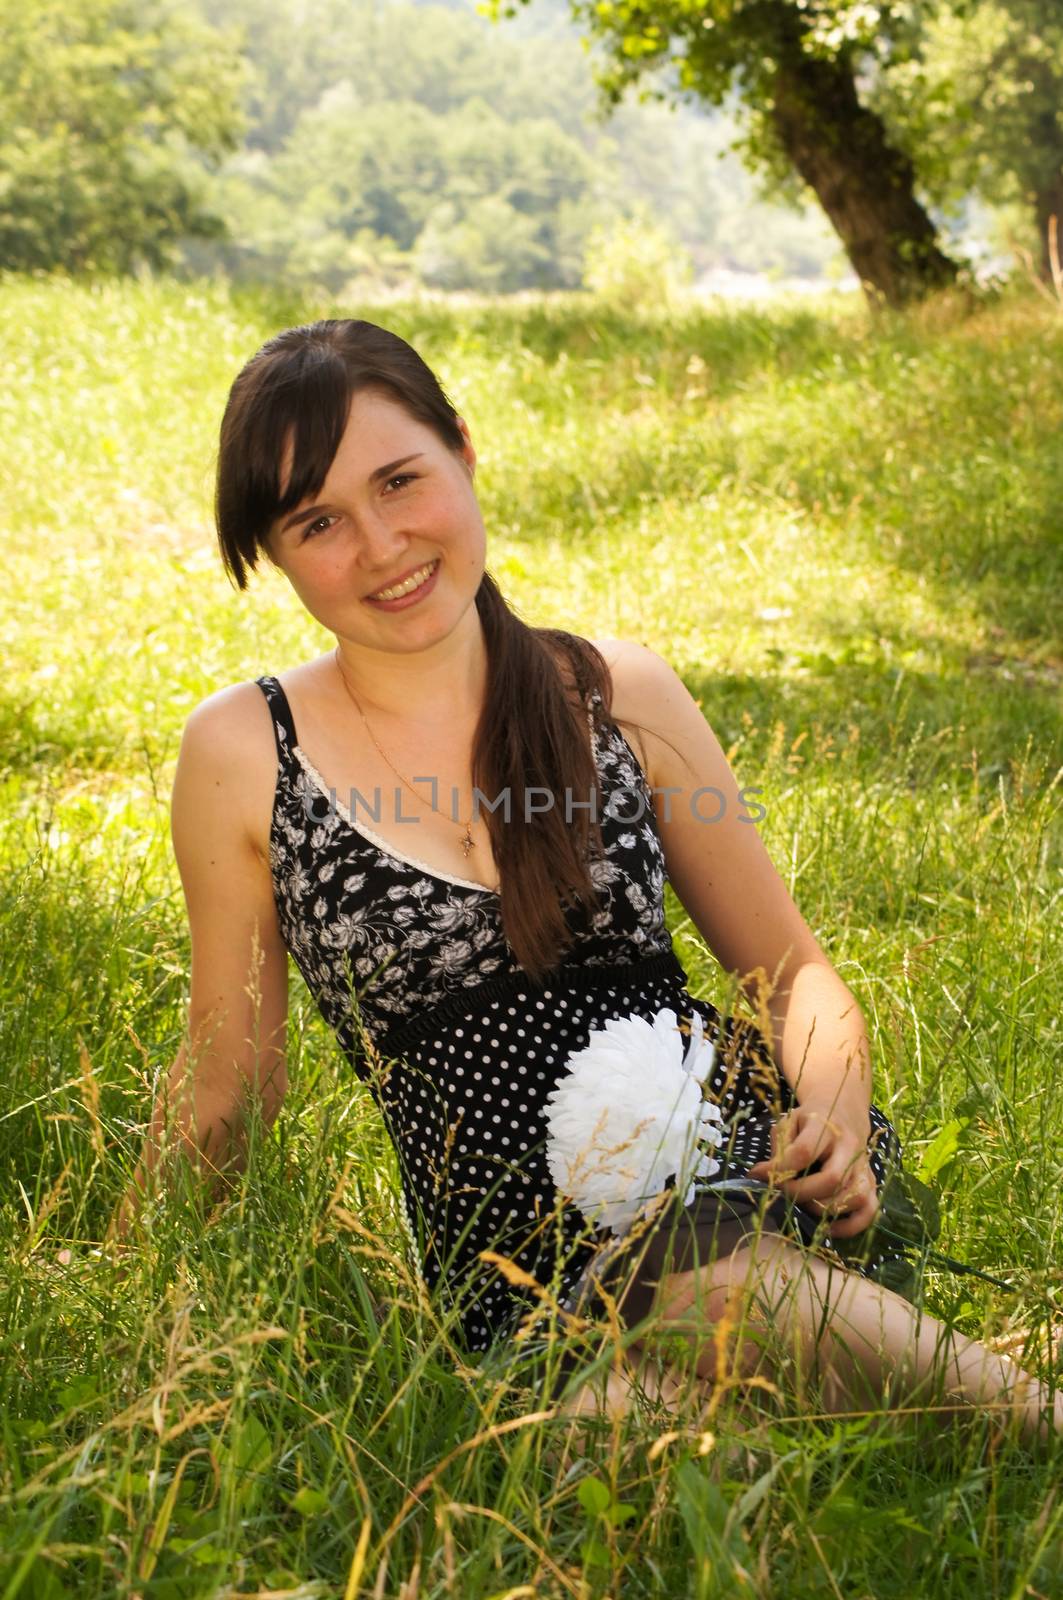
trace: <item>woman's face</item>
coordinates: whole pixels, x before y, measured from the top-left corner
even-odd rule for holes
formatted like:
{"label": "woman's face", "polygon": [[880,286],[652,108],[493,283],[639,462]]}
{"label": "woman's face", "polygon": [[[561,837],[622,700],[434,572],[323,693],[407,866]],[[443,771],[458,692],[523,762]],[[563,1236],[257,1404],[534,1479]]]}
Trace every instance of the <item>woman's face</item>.
{"label": "woman's face", "polygon": [[[473,602],[483,574],[486,554],[485,527],[472,483],[476,455],[464,423],[459,424],[466,443],[460,452],[452,451],[429,426],[414,418],[401,404],[380,392],[364,390],[353,395],[345,431],[325,481],[316,495],[277,520],[266,542],[267,555],[285,573],[308,612],[340,639],[370,649],[405,652],[426,649],[450,633]],[[418,583],[413,591],[389,598],[380,593],[406,587],[407,580]],[[282,489],[290,467],[286,460],[282,464]]]}

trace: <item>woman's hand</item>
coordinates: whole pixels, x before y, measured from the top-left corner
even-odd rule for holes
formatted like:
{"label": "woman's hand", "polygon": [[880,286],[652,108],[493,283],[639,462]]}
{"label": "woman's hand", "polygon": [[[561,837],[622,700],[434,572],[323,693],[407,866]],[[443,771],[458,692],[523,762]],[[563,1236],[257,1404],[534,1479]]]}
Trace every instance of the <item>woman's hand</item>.
{"label": "woman's hand", "polygon": [[[772,1124],[772,1158],[751,1168],[748,1176],[775,1184],[797,1203],[831,1220],[830,1233],[835,1238],[848,1238],[865,1231],[879,1209],[877,1186],[867,1155],[869,1124],[866,1116],[810,1104],[798,1104]],[[822,1163],[818,1171],[797,1177],[815,1161]]]}

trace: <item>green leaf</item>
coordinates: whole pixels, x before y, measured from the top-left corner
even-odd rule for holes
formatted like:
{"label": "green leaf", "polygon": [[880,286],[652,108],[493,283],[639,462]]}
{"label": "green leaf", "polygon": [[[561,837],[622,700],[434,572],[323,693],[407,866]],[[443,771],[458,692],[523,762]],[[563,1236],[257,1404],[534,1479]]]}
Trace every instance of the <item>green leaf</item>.
{"label": "green leaf", "polygon": [[198,1566],[222,1565],[237,1560],[238,1553],[230,1549],[195,1538],[174,1535],[168,1540],[167,1549],[174,1553],[188,1552],[190,1560]]}
{"label": "green leaf", "polygon": [[329,1507],[330,1503],[328,1496],[320,1489],[306,1484],[292,1497],[291,1506],[302,1515],[308,1517],[319,1515]]}
{"label": "green leaf", "polygon": [[192,1555],[192,1559],[199,1565],[226,1565],[236,1562],[239,1558],[238,1552],[223,1546],[208,1544],[200,1544]]}
{"label": "green leaf", "polygon": [[88,1403],[99,1396],[98,1380],[94,1375],[83,1374],[75,1377],[62,1388],[57,1397],[59,1406],[63,1409],[72,1409]]}
{"label": "green leaf", "polygon": [[603,1514],[611,1504],[612,1496],[609,1488],[600,1478],[592,1477],[581,1480],[577,1490],[577,1496],[581,1504],[590,1515]]}
{"label": "green leaf", "polygon": [[233,1459],[238,1479],[235,1497],[244,1510],[250,1510],[261,1496],[265,1474],[272,1455],[271,1440],[263,1424],[251,1413],[243,1418],[232,1447]]}
{"label": "green leaf", "polygon": [[939,1239],[941,1229],[940,1205],[936,1194],[923,1179],[907,1171],[892,1174],[883,1186],[880,1198],[880,1218],[894,1235],[899,1235],[920,1249]]}
{"label": "green leaf", "polygon": [[918,1178],[925,1181],[933,1180],[955,1157],[960,1147],[961,1135],[971,1119],[964,1117],[950,1120],[939,1131],[924,1151],[917,1172]]}
{"label": "green leaf", "polygon": [[609,1564],[611,1559],[609,1549],[593,1535],[583,1541],[581,1548],[584,1563],[588,1565],[596,1564],[598,1565]]}
{"label": "green leaf", "polygon": [[729,1525],[730,1503],[718,1486],[709,1479],[703,1467],[688,1459],[680,1465],[676,1474],[676,1497],[690,1546],[700,1569],[708,1568],[721,1594],[731,1595],[736,1589],[735,1579],[748,1582],[748,1574],[744,1563],[747,1555],[747,1541],[736,1519]]}

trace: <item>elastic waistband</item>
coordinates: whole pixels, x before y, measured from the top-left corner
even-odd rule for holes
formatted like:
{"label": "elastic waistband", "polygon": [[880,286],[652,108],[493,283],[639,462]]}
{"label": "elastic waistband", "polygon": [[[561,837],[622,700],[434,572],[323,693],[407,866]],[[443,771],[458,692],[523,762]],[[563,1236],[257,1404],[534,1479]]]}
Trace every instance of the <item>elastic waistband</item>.
{"label": "elastic waistband", "polygon": [[439,1024],[455,1021],[467,1012],[480,1010],[486,1004],[525,992],[528,999],[549,999],[553,994],[582,989],[627,989],[647,980],[671,979],[686,987],[688,976],[673,949],[669,948],[631,963],[562,966],[547,974],[542,983],[536,983],[523,971],[501,974],[479,985],[455,992],[423,1013],[389,1028],[374,1041],[379,1053],[386,1058],[398,1055],[425,1034],[438,1028]]}

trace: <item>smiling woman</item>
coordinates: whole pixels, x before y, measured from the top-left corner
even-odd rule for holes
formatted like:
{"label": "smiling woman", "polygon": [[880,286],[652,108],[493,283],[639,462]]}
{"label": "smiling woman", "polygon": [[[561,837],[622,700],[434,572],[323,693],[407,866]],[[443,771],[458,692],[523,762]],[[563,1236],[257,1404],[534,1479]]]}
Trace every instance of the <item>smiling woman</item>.
{"label": "smiling woman", "polygon": [[[382,393],[364,390],[352,397],[344,430],[324,482],[313,491],[313,503],[279,519],[262,545],[269,557],[287,577],[308,611],[356,652],[359,645],[382,647],[394,631],[375,616],[419,608],[416,625],[411,616],[403,630],[410,644],[438,631],[443,615],[466,610],[484,572],[486,536],[472,484],[476,456],[463,423],[461,446],[450,449],[429,426],[412,418],[400,403]],[[290,477],[290,465],[284,460],[284,478]],[[434,594],[433,606],[423,604]]]}
{"label": "smiling woman", "polygon": [[[365,322],[327,321],[285,331],[265,345],[236,378],[222,424],[216,511],[223,561],[239,588],[264,553],[337,645],[320,658],[212,694],[187,721],[173,794],[173,835],[193,934],[189,1038],[156,1105],[142,1159],[117,1221],[124,1234],[159,1163],[167,1099],[193,1158],[222,1169],[240,1164],[249,1085],[275,1117],[283,1100],[289,952],[348,1058],[373,1089],[398,1153],[405,1215],[424,1281],[457,1316],[468,1351],[485,1351],[543,1317],[604,1316],[609,1291],[632,1327],[646,1319],[689,1332],[699,1370],[709,1373],[736,1285],[744,1284],[752,1314],[816,1367],[827,1405],[879,1400],[897,1378],[910,1389],[939,1369],[963,1399],[1008,1399],[1032,1436],[1049,1401],[1018,1369],[930,1323],[895,1295],[816,1251],[825,1226],[840,1238],[866,1230],[899,1149],[892,1126],[872,1102],[868,1040],[860,1010],[813,937],[747,817],[721,746],[672,668],[643,647],[523,624],[486,571],[486,532],[474,486],[476,456],[470,432],[421,358],[397,336]],[[731,1173],[767,1177],[777,1190],[761,1215],[724,1214],[715,1194],[674,1195],[642,1255],[631,1236],[606,1253],[550,1175],[546,1108],[572,1057],[613,1019],[661,1017],[714,1043],[701,1089],[722,1113]],[[667,877],[723,966],[748,984],[758,968],[775,980],[762,1031],[691,995],[663,916]],[[724,808],[712,829],[683,798],[713,788]],[[372,810],[372,828],[337,793],[395,797]]]}

